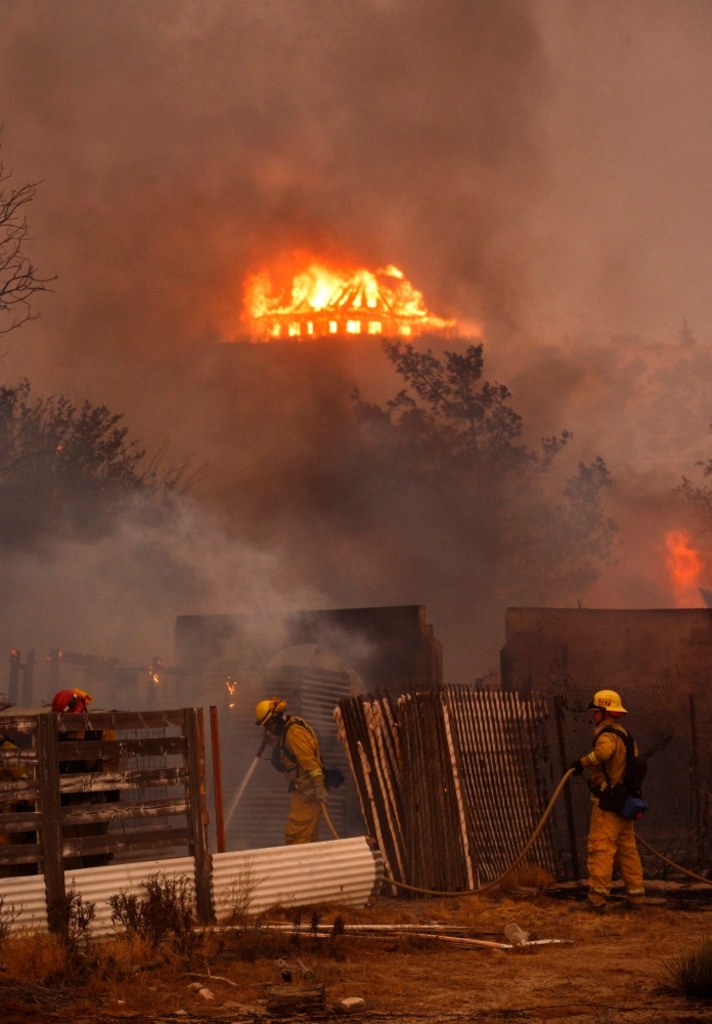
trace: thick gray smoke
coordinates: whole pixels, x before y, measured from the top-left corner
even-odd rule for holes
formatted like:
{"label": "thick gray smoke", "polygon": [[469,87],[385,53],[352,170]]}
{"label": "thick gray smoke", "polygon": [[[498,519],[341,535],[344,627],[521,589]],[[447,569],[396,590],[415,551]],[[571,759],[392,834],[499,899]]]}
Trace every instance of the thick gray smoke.
{"label": "thick gray smoke", "polygon": [[[495,667],[505,596],[489,601],[491,537],[484,535],[475,560],[463,568],[461,538],[447,530],[447,510],[434,503],[426,518],[438,527],[414,549],[404,546],[397,521],[413,512],[403,491],[373,495],[357,460],[349,461],[347,422],[351,384],[381,401],[399,386],[377,348],[224,345],[240,337],[241,287],[246,272],[295,246],[376,266],[399,264],[438,314],[482,323],[488,347],[486,374],[507,383],[534,436],[572,428],[575,460],[602,454],[621,481],[616,511],[624,523],[650,523],[598,588],[600,602],[663,605],[668,597],[652,550],[667,522],[666,492],[705,450],[710,409],[704,404],[712,326],[707,278],[712,232],[708,193],[711,8],[695,1],[531,0],[174,0],[54,3],[5,0],[0,48],[3,153],[17,180],[42,180],[31,216],[33,258],[43,271],[58,273],[55,292],[35,304],[42,317],[4,340],[3,380],[30,377],[36,390],[109,405],[151,449],[168,444],[169,460],[192,454],[205,473],[191,493],[190,532],[145,541],[131,524],[106,549],[57,547],[41,567],[19,554],[8,569],[17,600],[1,621],[6,644],[62,645],[126,656],[164,653],[175,613],[244,611],[256,600],[264,607],[424,603],[458,680]],[[678,333],[686,317],[697,340],[694,359],[680,348]],[[461,574],[481,593],[481,605],[462,607]],[[101,602],[81,597],[98,586]],[[473,532],[488,520],[474,512]],[[156,575],[161,558],[172,572]]]}

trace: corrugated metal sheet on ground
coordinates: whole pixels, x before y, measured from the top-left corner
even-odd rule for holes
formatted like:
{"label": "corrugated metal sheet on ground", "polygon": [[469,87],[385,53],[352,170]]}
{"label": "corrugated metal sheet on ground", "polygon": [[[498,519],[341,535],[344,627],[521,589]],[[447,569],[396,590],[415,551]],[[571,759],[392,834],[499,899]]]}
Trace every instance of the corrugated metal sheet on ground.
{"label": "corrugated metal sheet on ground", "polygon": [[[364,836],[299,846],[277,847],[213,855],[213,896],[218,922],[226,921],[237,906],[248,914],[261,912],[272,906],[293,906],[323,904],[342,906],[364,906],[380,886],[383,875],[383,863],[380,853],[372,848]],[[194,882],[194,862],[190,856],[74,870],[66,873],[66,891],[74,889],[84,902],[96,906],[90,933],[96,937],[114,932],[109,898],[122,892],[140,897],[145,897],[144,883],[155,876],[178,880],[184,875],[192,886]],[[4,913],[17,915],[10,925],[10,931],[48,930],[43,875],[3,879],[0,884]]]}
{"label": "corrugated metal sheet on ground", "polygon": [[290,846],[217,854],[213,856],[213,890],[218,920],[227,918],[236,903],[241,905],[244,898],[249,897],[249,913],[257,913],[276,905],[297,906],[307,904],[330,904],[350,906],[364,906],[372,895],[379,891],[383,873],[383,861],[364,836],[313,844]]}

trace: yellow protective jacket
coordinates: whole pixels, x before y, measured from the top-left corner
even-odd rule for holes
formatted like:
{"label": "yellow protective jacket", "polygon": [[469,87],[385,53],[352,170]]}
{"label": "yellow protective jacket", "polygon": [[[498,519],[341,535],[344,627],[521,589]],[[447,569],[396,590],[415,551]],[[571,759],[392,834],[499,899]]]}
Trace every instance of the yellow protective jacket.
{"label": "yellow protective jacket", "polygon": [[301,792],[311,791],[314,785],[324,784],[324,766],[321,758],[317,736],[311,727],[302,719],[296,716],[288,716],[280,738],[280,757],[281,765],[291,783]]}
{"label": "yellow protective jacket", "polygon": [[606,717],[594,731],[592,750],[580,759],[583,766],[592,770],[589,785],[594,796],[609,784],[616,784],[622,781],[626,765],[626,748],[624,739],[619,737],[614,733],[619,733],[621,737],[627,736],[627,731],[620,720]]}

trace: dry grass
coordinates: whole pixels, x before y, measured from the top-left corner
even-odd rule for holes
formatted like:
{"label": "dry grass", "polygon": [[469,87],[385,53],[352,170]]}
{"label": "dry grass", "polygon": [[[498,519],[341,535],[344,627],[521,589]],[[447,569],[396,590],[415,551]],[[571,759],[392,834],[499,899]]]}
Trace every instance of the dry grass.
{"label": "dry grass", "polygon": [[65,946],[57,936],[43,933],[28,933],[19,934],[7,939],[2,945],[1,958],[4,971],[6,976],[16,982],[23,982],[33,986],[50,985],[66,975],[67,956]]}
{"label": "dry grass", "polygon": [[[582,903],[515,891],[444,899],[378,899],[372,907],[358,910],[330,907],[281,910],[231,929],[211,928],[199,934],[187,957],[168,940],[156,945],[136,937],[92,941],[80,962],[67,962],[68,952],[57,938],[46,935],[21,935],[8,938],[0,948],[0,999],[16,1008],[22,991],[27,993],[28,1007],[37,1006],[39,990],[67,1022],[135,1020],[172,1015],[182,1009],[192,1017],[258,1020],[265,1016],[267,990],[280,981],[279,961],[301,962],[326,989],[329,1007],[348,996],[364,997],[370,1012],[418,1021],[443,1019],[479,1022],[506,1011],[514,1021],[570,1020],[576,1024],[599,1023],[607,1006],[612,1019],[625,1010],[626,1024],[647,1024],[652,1018],[698,1020],[696,1005],[669,986],[665,963],[688,950],[694,937],[708,933],[711,909],[688,912],[651,906],[639,915],[619,909],[604,917],[584,913]],[[506,925],[515,923],[535,939],[564,939],[570,943],[506,951],[485,947],[465,947],[436,939],[386,933],[355,935],[347,927],[358,923],[420,926],[445,925],[453,933],[503,943]],[[206,1002],[189,987],[196,980],[210,989],[215,999]],[[312,925],[316,923],[333,927],[325,938],[315,938]],[[588,985],[592,962],[596,965],[596,987]],[[272,921],[287,930],[270,930]]]}

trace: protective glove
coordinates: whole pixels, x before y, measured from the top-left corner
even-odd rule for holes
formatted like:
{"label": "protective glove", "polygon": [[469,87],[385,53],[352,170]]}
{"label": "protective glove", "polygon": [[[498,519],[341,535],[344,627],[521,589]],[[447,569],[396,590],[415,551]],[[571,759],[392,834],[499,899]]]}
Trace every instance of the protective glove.
{"label": "protective glove", "polygon": [[573,770],[575,775],[579,775],[583,773],[584,767],[582,763],[580,758],[578,758],[570,764],[568,770]]}
{"label": "protective glove", "polygon": [[328,794],[325,785],[321,782],[314,782],[314,793],[317,799],[321,803],[326,803]]}

